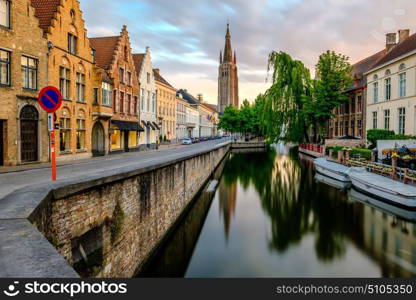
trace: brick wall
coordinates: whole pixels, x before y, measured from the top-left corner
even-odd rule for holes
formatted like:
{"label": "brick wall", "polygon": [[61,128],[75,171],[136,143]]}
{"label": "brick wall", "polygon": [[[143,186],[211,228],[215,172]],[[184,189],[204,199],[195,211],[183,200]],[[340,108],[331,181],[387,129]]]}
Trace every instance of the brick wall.
{"label": "brick wall", "polygon": [[[32,219],[33,223],[48,239],[66,259],[69,264],[73,265],[82,276],[93,277],[132,277],[157,246],[210,176],[220,162],[228,152],[229,145],[216,150],[145,173],[104,185],[61,199],[55,199],[45,204]],[[83,251],[90,266],[86,264],[84,259],[80,259]]]}

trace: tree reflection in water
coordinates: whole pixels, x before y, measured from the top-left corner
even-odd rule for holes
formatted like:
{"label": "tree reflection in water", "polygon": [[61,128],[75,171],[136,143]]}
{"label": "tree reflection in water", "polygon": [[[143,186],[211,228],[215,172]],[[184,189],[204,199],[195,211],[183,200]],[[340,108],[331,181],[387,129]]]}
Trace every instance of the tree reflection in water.
{"label": "tree reflection in water", "polygon": [[[291,152],[287,155],[281,155],[274,149],[265,153],[236,154],[231,156],[224,171],[223,180],[227,188],[234,188],[238,180],[245,190],[252,184],[258,193],[264,210],[271,220],[271,236],[269,240],[269,248],[280,253],[285,252],[292,246],[298,245],[306,235],[313,234],[315,238],[315,248],[317,257],[324,262],[329,262],[343,256],[346,248],[344,244],[345,238],[354,236],[355,241],[362,241],[362,209],[358,206],[348,203],[347,195],[325,185],[315,182],[312,169],[307,161],[300,163],[297,157],[297,152]],[[230,228],[230,212],[234,212],[237,192],[220,195],[220,202],[226,222],[226,236],[228,236]],[[229,204],[233,205],[232,209]]]}

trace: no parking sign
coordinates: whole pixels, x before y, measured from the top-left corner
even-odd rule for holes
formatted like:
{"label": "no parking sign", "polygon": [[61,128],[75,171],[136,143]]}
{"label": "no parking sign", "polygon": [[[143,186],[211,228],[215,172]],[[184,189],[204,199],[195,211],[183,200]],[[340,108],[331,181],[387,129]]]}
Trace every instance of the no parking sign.
{"label": "no parking sign", "polygon": [[50,86],[47,87],[43,88],[40,92],[38,96],[38,102],[42,109],[48,112],[48,129],[50,133],[50,150],[51,154],[52,174],[52,180],[56,182],[56,150],[54,128],[54,112],[60,108],[62,104],[62,94],[57,88]]}

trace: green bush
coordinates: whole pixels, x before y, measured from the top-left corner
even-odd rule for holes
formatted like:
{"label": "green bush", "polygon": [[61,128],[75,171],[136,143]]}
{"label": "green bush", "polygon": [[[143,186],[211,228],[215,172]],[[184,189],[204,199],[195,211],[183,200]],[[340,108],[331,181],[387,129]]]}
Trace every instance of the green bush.
{"label": "green bush", "polygon": [[372,150],[359,148],[353,148],[350,154],[350,155],[354,157],[355,156],[360,156],[360,158],[365,158],[367,160],[371,160],[372,152]]}
{"label": "green bush", "polygon": [[393,131],[377,129],[367,130],[367,138],[368,140],[371,144],[369,148],[373,150],[376,146],[377,140],[382,140],[391,139],[389,138],[395,135],[395,132]]}
{"label": "green bush", "polygon": [[334,158],[338,158],[338,152],[342,150],[344,147],[342,146],[334,146],[332,147],[333,153],[332,157]]}

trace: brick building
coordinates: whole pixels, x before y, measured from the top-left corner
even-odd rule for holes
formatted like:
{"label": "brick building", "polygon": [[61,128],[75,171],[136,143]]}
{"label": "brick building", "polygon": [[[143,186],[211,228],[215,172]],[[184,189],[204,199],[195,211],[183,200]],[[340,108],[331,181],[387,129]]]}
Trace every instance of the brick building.
{"label": "brick building", "polygon": [[159,69],[154,69],[154,75],[157,91],[157,117],[160,125],[160,135],[167,138],[169,140],[175,140],[177,136],[176,135],[176,89],[171,86],[169,82],[162,77]]}
{"label": "brick building", "polygon": [[55,130],[57,146],[57,161],[87,158],[91,156],[91,139],[93,91],[92,85],[93,75],[93,57],[84,23],[79,1],[75,0],[31,0],[32,4],[36,10],[36,15],[47,39],[50,50],[48,64],[48,84],[59,88],[64,98],[62,106],[55,114],[55,122],[59,123],[59,130]]}
{"label": "brick building", "polygon": [[48,147],[47,114],[38,106],[37,99],[39,90],[47,84],[47,41],[43,36],[43,32],[39,25],[39,21],[35,16],[35,11],[29,0],[0,0],[0,165],[16,165],[34,162],[46,162],[49,156]]}
{"label": "brick building", "polygon": [[102,109],[108,110],[100,121],[102,124],[105,118],[106,120],[111,106],[113,114],[109,124],[103,124],[110,127],[109,131],[111,143],[110,148],[112,153],[122,151],[126,152],[139,150],[139,133],[145,130],[139,124],[139,106],[138,108],[139,86],[138,79],[132,54],[129,36],[126,25],[123,28],[119,36],[90,38],[90,42],[95,54],[95,59],[97,66],[103,69],[110,80],[103,81],[102,86],[106,83],[110,84],[109,90],[113,89],[112,93],[112,101],[101,104]]}
{"label": "brick building", "polygon": [[383,50],[372,55],[353,65],[352,75],[355,82],[350,87],[347,92],[350,98],[350,100],[334,110],[333,112],[336,116],[329,121],[329,137],[336,139],[342,137],[353,137],[361,139],[366,139],[366,108],[367,86],[367,79],[364,74],[374,66],[380,58],[384,56],[385,51]]}

